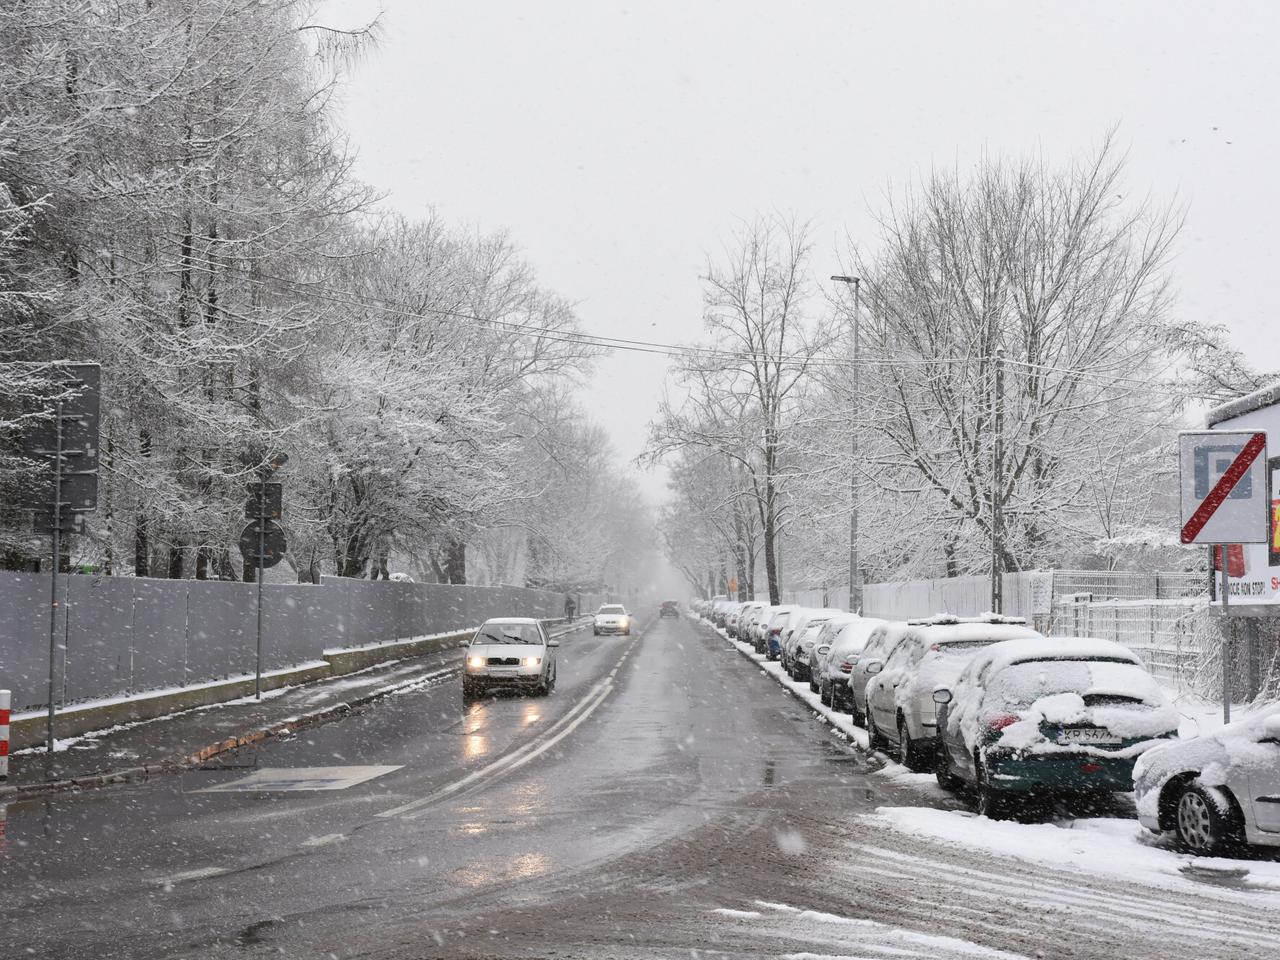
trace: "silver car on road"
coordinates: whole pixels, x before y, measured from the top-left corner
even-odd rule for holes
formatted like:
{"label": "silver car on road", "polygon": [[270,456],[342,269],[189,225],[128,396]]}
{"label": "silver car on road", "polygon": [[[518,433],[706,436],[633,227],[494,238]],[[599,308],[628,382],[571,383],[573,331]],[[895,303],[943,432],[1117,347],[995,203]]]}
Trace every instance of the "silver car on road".
{"label": "silver car on road", "polygon": [[528,618],[503,618],[490,620],[482,625],[466,647],[466,658],[462,674],[463,698],[473,698],[493,689],[509,689],[546,695],[554,689],[556,678],[555,648],[559,646],[559,640],[550,638],[539,620]]}

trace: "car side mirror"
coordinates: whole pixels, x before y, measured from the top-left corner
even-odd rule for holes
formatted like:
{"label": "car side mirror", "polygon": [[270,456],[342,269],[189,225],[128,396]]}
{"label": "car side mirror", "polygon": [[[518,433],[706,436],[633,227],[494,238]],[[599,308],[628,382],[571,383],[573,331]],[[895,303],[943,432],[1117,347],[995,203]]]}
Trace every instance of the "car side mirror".
{"label": "car side mirror", "polygon": [[1263,723],[1264,739],[1280,743],[1280,713],[1269,716]]}
{"label": "car side mirror", "polygon": [[824,656],[828,654],[831,648],[829,644],[823,644],[817,648],[817,652],[819,656]]}
{"label": "car side mirror", "polygon": [[549,647],[559,647],[561,642],[557,639],[548,639],[546,645]]}
{"label": "car side mirror", "polygon": [[462,649],[467,649],[470,645],[470,640],[463,640],[458,643],[458,647]]}
{"label": "car side mirror", "polygon": [[869,675],[875,675],[882,672],[884,665],[880,660],[872,660],[865,665],[865,672]]}
{"label": "car side mirror", "polygon": [[952,702],[953,696],[950,690],[943,688],[933,690],[932,698],[934,703],[940,705],[948,704]]}

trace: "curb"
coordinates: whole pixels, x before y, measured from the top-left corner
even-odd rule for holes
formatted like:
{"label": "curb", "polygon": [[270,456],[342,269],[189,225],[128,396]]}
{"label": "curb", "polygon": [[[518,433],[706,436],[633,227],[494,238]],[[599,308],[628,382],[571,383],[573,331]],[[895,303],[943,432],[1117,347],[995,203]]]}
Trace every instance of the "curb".
{"label": "curb", "polygon": [[[72,778],[21,785],[0,786],[0,802],[16,802],[52,793],[100,787],[120,783],[146,781],[162,774],[178,773],[198,767],[214,757],[350,714],[357,708],[424,681],[453,675],[460,665],[442,667],[440,672],[379,689],[359,697],[331,705],[313,713],[300,715],[242,735],[221,740],[174,760]],[[555,637],[562,637],[582,629],[585,623],[572,623]]]}

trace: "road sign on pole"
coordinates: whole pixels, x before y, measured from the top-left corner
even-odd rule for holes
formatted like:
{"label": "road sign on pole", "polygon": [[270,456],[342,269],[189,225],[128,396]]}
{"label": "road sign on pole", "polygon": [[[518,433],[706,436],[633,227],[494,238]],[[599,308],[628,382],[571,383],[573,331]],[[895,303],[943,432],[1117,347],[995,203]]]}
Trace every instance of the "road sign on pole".
{"label": "road sign on pole", "polygon": [[[1228,547],[1232,545],[1268,542],[1270,503],[1266,471],[1266,433],[1257,431],[1200,431],[1180,433],[1181,543],[1213,545],[1220,573],[1220,589],[1223,615],[1229,614],[1229,573]],[[1224,723],[1230,721],[1230,661],[1225,620],[1222,658],[1222,690]]]}
{"label": "road sign on pole", "polygon": [[261,700],[261,680],[263,657],[263,586],[266,569],[275,565],[282,559],[288,547],[283,530],[276,521],[282,517],[282,483],[267,479],[288,462],[288,456],[282,451],[265,451],[261,447],[244,451],[239,457],[241,463],[254,469],[259,481],[245,485],[250,498],[245,504],[245,515],[251,522],[244,527],[240,538],[239,547],[247,569],[251,566],[255,570],[257,585],[256,619],[257,623],[257,649],[255,677],[255,696]]}
{"label": "road sign on pole", "polygon": [[1235,544],[1267,542],[1269,501],[1266,478],[1266,434],[1261,432],[1200,431],[1180,433],[1181,508],[1181,542],[1185,544]]}

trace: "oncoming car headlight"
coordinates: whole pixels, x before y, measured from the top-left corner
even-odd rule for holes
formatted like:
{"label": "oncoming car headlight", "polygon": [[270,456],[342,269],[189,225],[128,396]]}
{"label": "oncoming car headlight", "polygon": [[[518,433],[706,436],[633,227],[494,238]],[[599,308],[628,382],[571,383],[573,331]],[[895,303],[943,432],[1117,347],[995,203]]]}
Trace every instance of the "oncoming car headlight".
{"label": "oncoming car headlight", "polygon": [[539,657],[526,657],[522,659],[522,666],[528,667],[539,666],[541,658]]}
{"label": "oncoming car headlight", "polygon": [[477,669],[485,666],[485,658],[478,656],[468,657],[467,664],[468,668]]}

